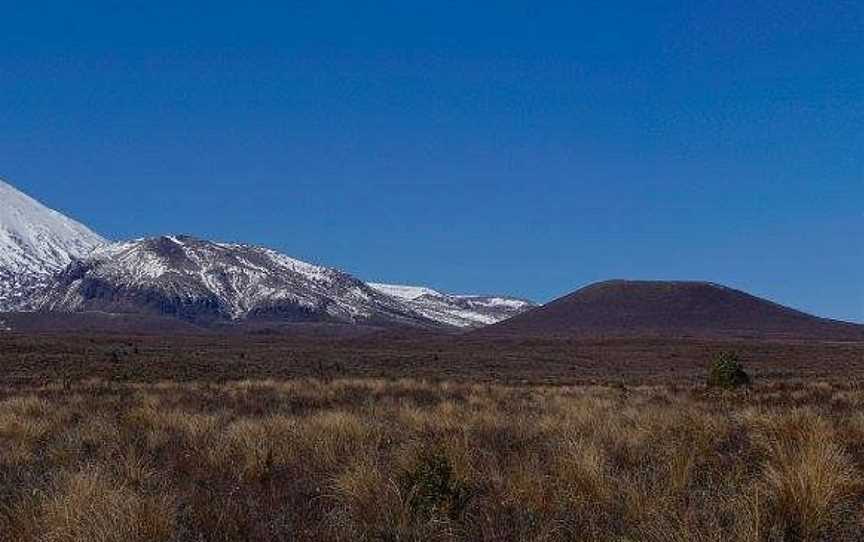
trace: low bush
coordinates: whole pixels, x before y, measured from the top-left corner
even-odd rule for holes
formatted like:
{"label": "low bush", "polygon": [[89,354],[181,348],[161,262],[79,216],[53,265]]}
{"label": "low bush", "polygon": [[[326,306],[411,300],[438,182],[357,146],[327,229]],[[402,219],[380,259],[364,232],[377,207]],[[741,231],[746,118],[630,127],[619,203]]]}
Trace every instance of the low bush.
{"label": "low bush", "polygon": [[732,352],[721,352],[714,360],[708,374],[707,383],[708,387],[717,387],[727,389],[731,389],[751,384],[750,376],[745,371],[737,355]]}
{"label": "low bush", "polygon": [[454,520],[458,519],[463,513],[470,498],[470,493],[466,484],[455,477],[450,460],[442,450],[431,450],[423,453],[414,468],[401,476],[400,485],[414,514],[423,517],[444,517]]}

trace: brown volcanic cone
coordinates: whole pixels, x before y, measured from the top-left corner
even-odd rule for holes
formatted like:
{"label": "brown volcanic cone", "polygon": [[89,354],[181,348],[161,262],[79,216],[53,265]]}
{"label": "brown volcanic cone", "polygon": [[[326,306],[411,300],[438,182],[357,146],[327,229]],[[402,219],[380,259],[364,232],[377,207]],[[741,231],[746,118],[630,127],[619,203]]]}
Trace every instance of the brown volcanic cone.
{"label": "brown volcanic cone", "polygon": [[483,335],[531,336],[620,336],[643,335],[714,337],[718,336],[834,339],[841,340],[864,340],[864,325],[855,324],[816,317],[751,295],[741,291],[706,282],[654,281],[631,281],[615,280],[590,285],[538,308],[476,332]]}

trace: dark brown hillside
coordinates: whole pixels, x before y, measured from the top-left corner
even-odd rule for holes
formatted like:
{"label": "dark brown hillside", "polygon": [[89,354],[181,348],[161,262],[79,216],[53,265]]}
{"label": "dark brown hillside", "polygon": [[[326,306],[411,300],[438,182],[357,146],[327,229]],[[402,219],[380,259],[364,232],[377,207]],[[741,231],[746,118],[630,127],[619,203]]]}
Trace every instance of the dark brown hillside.
{"label": "dark brown hillside", "polygon": [[795,338],[814,338],[836,340],[864,340],[864,326],[816,317],[751,295],[741,291],[706,282],[652,281],[630,281],[617,280],[593,284],[541,307],[479,331],[483,335],[548,336],[619,336],[644,335],[712,337],[717,336]]}

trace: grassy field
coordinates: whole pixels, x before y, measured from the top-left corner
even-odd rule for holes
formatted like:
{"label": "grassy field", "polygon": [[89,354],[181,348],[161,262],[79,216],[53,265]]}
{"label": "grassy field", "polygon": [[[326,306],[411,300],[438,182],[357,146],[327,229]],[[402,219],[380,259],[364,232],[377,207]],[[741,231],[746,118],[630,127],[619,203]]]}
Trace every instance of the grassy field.
{"label": "grassy field", "polygon": [[[0,334],[0,541],[95,541],[376,540],[861,541],[864,527],[864,353],[863,345],[654,339],[477,342],[456,337],[310,338],[269,336],[219,337],[30,335]],[[703,384],[712,355],[728,349],[738,350],[755,383],[748,391],[709,392]]]}
{"label": "grassy field", "polygon": [[709,392],[697,385],[542,386],[378,378],[300,379],[225,382],[113,382],[102,380],[0,386],[0,536],[11,541],[396,540],[579,540],[660,541],[861,540],[864,529],[864,384],[860,381],[758,383],[749,391]]}

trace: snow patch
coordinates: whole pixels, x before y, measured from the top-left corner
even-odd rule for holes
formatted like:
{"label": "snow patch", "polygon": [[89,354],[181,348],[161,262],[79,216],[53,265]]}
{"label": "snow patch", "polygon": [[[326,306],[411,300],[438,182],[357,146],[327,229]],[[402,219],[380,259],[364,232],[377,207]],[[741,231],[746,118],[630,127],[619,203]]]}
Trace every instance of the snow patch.
{"label": "snow patch", "polygon": [[435,290],[425,287],[416,286],[398,285],[375,283],[367,283],[370,287],[387,295],[401,299],[410,300],[414,300],[425,295],[439,296],[444,295]]}
{"label": "snow patch", "polygon": [[464,328],[474,328],[496,323],[532,308],[534,304],[528,301],[509,297],[454,294],[447,294],[427,287],[376,283],[368,283],[369,287],[405,303],[415,311],[432,320],[449,325]]}

